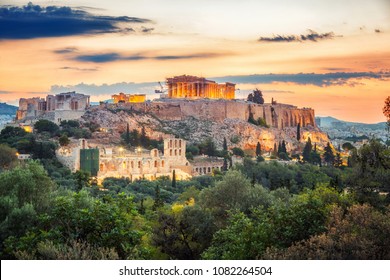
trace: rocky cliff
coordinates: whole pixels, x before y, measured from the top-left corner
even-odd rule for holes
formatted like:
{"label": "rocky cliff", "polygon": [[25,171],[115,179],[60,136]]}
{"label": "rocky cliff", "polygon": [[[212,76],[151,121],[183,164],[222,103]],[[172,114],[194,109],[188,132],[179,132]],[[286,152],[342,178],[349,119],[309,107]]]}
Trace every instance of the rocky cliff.
{"label": "rocky cliff", "polygon": [[309,108],[297,108],[296,106],[284,104],[258,104],[237,100],[209,100],[205,99],[199,100],[169,100],[164,100],[144,103],[135,103],[107,105],[109,109],[116,109],[121,108],[138,112],[151,114],[162,120],[169,120],[173,121],[184,120],[189,117],[194,117],[200,120],[207,120],[215,122],[222,122],[226,119],[235,119],[247,121],[250,115],[256,120],[261,117],[270,127],[281,129],[288,127],[296,126],[299,122],[302,127],[309,126],[316,127],[315,121],[314,110]]}
{"label": "rocky cliff", "polygon": [[[194,143],[199,143],[208,137],[212,137],[218,148],[222,148],[223,139],[227,138],[228,146],[254,150],[259,141],[265,151],[273,149],[275,142],[286,141],[288,151],[294,150],[298,145],[296,138],[297,124],[301,123],[302,128],[301,142],[306,141],[308,137],[320,146],[324,145],[329,141],[327,135],[320,131],[315,124],[314,109],[299,109],[294,106],[281,104],[273,105],[269,104],[261,105],[237,101],[173,101],[171,102],[158,102],[131,104],[108,105],[90,108],[82,118],[84,122],[96,122],[102,127],[101,131],[94,133],[94,140],[105,144],[119,143],[121,133],[125,132],[128,123],[131,130],[136,129],[140,131],[143,126],[149,136],[156,139],[170,135],[175,135]],[[255,119],[259,117],[265,119],[270,128],[254,125],[247,122],[250,113]]]}

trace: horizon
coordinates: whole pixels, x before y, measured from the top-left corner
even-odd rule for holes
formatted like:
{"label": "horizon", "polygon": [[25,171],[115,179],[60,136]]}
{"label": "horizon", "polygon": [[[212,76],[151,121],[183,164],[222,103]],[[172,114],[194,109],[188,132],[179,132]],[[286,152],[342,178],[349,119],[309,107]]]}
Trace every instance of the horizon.
{"label": "horizon", "polygon": [[317,116],[330,116],[345,121],[373,124],[386,121],[382,111],[384,101],[389,94],[390,67],[390,4],[387,0],[355,1],[352,7],[348,1],[311,1],[307,0],[291,1],[245,0],[238,3],[232,0],[211,2],[203,0],[182,2],[173,0],[161,1],[96,1],[36,1],[32,3],[17,1],[2,1],[0,8],[0,77],[0,101],[18,106],[18,98],[43,97],[48,94],[72,91],[90,95],[93,102],[109,99],[111,95],[122,91],[126,93],[143,93],[153,97],[154,90],[159,88],[158,82],[164,82],[167,77],[185,74],[200,76],[219,82],[232,82],[237,84],[236,98],[243,98],[255,88],[260,88],[267,102],[273,98],[280,103],[313,108]]}

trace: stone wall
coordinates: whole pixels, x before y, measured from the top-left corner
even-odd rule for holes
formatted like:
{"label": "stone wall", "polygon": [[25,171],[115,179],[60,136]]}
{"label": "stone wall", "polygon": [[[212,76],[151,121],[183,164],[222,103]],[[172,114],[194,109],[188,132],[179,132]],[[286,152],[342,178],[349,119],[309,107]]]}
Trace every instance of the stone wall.
{"label": "stone wall", "polygon": [[309,108],[297,108],[296,106],[284,104],[257,104],[249,102],[234,100],[205,100],[175,100],[157,101],[146,103],[140,103],[120,105],[108,105],[111,106],[119,106],[138,111],[152,114],[160,119],[173,121],[185,119],[189,117],[193,117],[202,120],[208,120],[216,122],[222,122],[226,119],[237,119],[247,121],[251,113],[256,121],[259,118],[263,118],[270,127],[281,129],[288,127],[297,126],[299,122],[302,127],[309,126],[316,127],[315,121],[314,110]]}

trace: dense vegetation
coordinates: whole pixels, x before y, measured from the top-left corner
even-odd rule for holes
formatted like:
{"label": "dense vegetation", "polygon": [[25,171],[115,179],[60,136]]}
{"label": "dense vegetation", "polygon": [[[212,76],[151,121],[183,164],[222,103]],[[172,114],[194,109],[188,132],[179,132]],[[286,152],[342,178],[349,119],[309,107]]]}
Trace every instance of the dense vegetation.
{"label": "dense vegetation", "polygon": [[[72,173],[55,159],[54,150],[57,144],[51,139],[61,140],[62,135],[73,136],[64,130],[80,129],[76,124],[68,123],[59,127],[49,126],[37,127],[35,135],[18,128],[5,128],[0,134],[0,251],[1,259],[390,259],[390,194],[390,148],[377,141],[373,140],[358,150],[347,145],[350,150],[349,166],[337,164],[337,151],[330,147],[320,154],[311,143],[306,142],[299,162],[291,164],[283,143],[276,147],[275,157],[286,154],[287,162],[264,161],[260,144],[256,148],[256,160],[245,156],[242,164],[212,176],[200,176],[187,181],[179,181],[163,178],[153,181],[140,180],[132,182],[124,178],[107,178],[101,188],[93,185],[87,174],[80,172]],[[228,157],[227,149],[217,151],[210,140],[189,148],[187,153],[196,154],[202,150]],[[29,161],[18,161],[15,155],[16,151],[32,153],[34,159]]]}

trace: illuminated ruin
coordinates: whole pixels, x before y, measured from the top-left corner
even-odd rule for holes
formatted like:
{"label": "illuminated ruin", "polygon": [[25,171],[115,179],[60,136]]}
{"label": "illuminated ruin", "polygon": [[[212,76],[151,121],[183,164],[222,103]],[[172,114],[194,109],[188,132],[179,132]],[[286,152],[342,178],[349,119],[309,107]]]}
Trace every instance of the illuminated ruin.
{"label": "illuminated ruin", "polygon": [[193,76],[185,75],[180,76],[176,76],[172,78],[167,78],[166,82],[168,89],[168,98],[178,98],[199,99],[203,98],[216,99],[235,99],[235,84],[227,82],[223,84],[219,84],[214,81],[208,80],[202,77]]}
{"label": "illuminated ruin", "polygon": [[145,94],[125,94],[121,92],[121,93],[114,95],[112,95],[113,102],[116,104],[119,103],[141,103],[145,102],[146,98]]}

